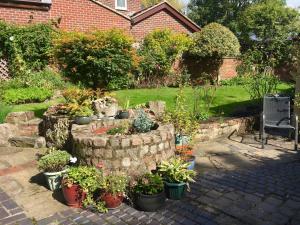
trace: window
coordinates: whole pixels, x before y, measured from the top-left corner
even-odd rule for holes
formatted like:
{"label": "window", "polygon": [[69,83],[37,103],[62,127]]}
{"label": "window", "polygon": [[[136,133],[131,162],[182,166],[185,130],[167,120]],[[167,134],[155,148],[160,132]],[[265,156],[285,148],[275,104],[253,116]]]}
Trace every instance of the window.
{"label": "window", "polygon": [[115,8],[119,10],[127,10],[127,0],[115,0]]}

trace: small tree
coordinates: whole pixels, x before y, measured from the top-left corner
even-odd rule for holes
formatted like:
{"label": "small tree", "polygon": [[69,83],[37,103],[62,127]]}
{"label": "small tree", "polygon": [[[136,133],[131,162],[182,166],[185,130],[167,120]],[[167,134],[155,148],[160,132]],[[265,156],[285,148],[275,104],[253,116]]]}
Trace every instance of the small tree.
{"label": "small tree", "polygon": [[171,74],[172,66],[176,60],[180,58],[183,52],[185,52],[189,47],[191,43],[191,39],[185,34],[177,33],[167,29],[163,30],[156,30],[148,34],[145,38],[143,43],[139,49],[138,53],[140,57],[140,80],[144,80],[149,83],[154,84],[156,79],[161,85],[165,78]]}
{"label": "small tree", "polygon": [[299,33],[300,27],[296,25],[299,20],[299,13],[297,10],[287,7],[285,1],[279,0],[266,0],[252,5],[242,12],[239,18],[239,38],[242,45],[242,49],[245,53],[243,56],[243,61],[253,64],[262,71],[268,66],[274,68],[283,63],[290,61],[289,57],[292,44],[292,39],[295,34]]}
{"label": "small tree", "polygon": [[194,44],[192,47],[190,52],[194,55],[202,58],[211,57],[220,58],[228,56],[234,57],[240,55],[240,45],[238,40],[236,36],[227,28],[217,23],[211,23],[203,28],[201,31],[197,32],[194,36]]}
{"label": "small tree", "polygon": [[198,70],[201,77],[203,73],[204,74],[208,74],[211,76],[210,79],[211,81],[218,77],[218,71],[220,66],[222,62],[222,57],[237,57],[240,53],[240,45],[238,40],[236,36],[227,28],[217,23],[211,23],[203,28],[202,30],[194,34],[193,38],[194,42],[189,51],[189,55],[201,64],[200,67],[203,71]]}

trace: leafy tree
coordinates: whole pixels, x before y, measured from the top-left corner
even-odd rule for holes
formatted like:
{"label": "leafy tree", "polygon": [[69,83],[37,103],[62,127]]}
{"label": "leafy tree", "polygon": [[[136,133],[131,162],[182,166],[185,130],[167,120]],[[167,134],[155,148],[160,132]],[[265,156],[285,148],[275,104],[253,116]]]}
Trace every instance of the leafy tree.
{"label": "leafy tree", "polygon": [[238,40],[236,36],[227,28],[217,23],[211,23],[203,28],[200,32],[195,33],[193,38],[194,40],[194,44],[191,49],[190,52],[192,55],[204,58],[207,57],[217,58],[221,58],[227,56],[238,56],[240,53],[240,45]]}
{"label": "leafy tree", "polygon": [[[183,10],[184,6],[184,4],[182,0],[169,0],[168,3],[169,3],[178,10],[180,11]],[[163,1],[161,0],[142,0],[142,6],[145,8],[147,8],[159,3]]]}
{"label": "leafy tree", "polygon": [[299,34],[300,27],[295,25],[299,22],[299,12],[291,8],[286,7],[285,3],[280,0],[264,0],[266,1],[249,6],[239,17],[238,23],[239,37],[241,43],[244,51],[244,59],[250,63],[255,64],[261,67],[269,66],[273,68],[279,65],[283,62],[287,61],[292,46],[292,42],[291,40],[293,36]]}
{"label": "leafy tree", "polygon": [[237,23],[237,18],[240,12],[241,12],[245,9],[250,5],[254,3],[262,1],[263,0],[191,0],[188,6],[189,10],[188,16],[193,20],[200,26],[204,26],[210,23],[215,22],[219,23],[230,28],[231,30],[236,31]]}

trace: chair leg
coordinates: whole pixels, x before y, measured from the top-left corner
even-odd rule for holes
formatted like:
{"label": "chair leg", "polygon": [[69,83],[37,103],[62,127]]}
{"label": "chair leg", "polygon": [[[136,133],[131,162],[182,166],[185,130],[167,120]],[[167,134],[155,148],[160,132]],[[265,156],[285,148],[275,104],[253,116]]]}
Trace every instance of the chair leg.
{"label": "chair leg", "polygon": [[295,151],[298,151],[298,122],[295,127]]}
{"label": "chair leg", "polygon": [[264,148],[265,142],[264,144],[265,140],[264,141],[265,137],[265,134],[264,127],[262,127],[261,141],[262,145],[262,149],[264,149]]}

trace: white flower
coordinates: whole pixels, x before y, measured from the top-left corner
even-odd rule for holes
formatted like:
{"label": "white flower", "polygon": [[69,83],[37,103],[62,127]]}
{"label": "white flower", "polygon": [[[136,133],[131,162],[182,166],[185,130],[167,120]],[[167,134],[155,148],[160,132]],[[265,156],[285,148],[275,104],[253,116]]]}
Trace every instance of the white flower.
{"label": "white flower", "polygon": [[14,36],[12,36],[8,39],[11,41],[15,40],[14,39]]}
{"label": "white flower", "polygon": [[77,158],[75,157],[70,157],[70,162],[72,163],[76,163],[77,162]]}

